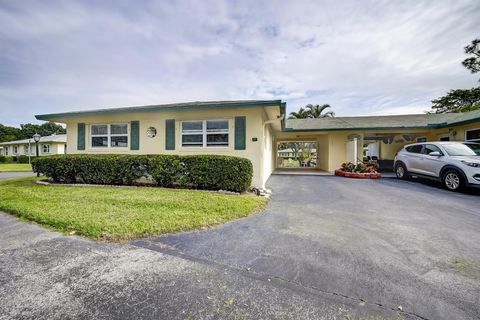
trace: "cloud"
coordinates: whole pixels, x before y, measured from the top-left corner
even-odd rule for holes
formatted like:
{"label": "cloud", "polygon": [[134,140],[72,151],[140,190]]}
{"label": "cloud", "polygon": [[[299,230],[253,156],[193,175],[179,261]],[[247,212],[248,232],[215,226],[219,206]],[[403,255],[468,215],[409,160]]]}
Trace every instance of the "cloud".
{"label": "cloud", "polygon": [[337,115],[377,114],[422,112],[429,109],[430,101],[453,88],[477,86],[477,78],[462,67],[463,47],[479,35],[477,21],[480,14],[480,3],[476,1],[351,1],[190,1],[186,2],[150,1],[92,2],[87,1],[51,2],[20,1],[16,2],[0,2],[0,123],[15,124],[34,121],[33,114],[92,108],[206,100],[247,99],[285,99],[291,111],[307,103],[330,103]]}

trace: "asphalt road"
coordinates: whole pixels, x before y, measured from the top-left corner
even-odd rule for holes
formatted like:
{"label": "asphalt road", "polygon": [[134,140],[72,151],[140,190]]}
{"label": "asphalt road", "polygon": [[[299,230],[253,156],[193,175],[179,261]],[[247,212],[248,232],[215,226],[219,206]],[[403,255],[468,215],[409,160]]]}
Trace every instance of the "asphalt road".
{"label": "asphalt road", "polygon": [[265,212],[209,230],[164,236],[125,244],[98,243],[75,237],[66,237],[0,213],[0,319],[21,318],[175,319],[396,319],[401,305],[400,319],[478,319],[480,312],[480,199],[478,193],[466,194],[450,193],[432,185],[388,179],[376,181],[317,176],[272,176],[268,183],[273,190],[273,198]]}

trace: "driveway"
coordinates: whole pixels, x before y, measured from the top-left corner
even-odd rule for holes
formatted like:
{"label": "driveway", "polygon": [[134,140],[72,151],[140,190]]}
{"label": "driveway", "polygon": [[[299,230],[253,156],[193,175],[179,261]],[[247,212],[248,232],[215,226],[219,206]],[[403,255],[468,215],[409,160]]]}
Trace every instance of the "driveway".
{"label": "driveway", "polygon": [[399,306],[403,310],[400,319],[476,319],[480,313],[480,197],[476,194],[454,194],[430,185],[392,179],[375,181],[323,176],[271,176],[269,184],[273,192],[272,200],[265,212],[209,230],[163,236],[125,244],[98,243],[75,237],[67,237],[5,215],[0,215],[0,318],[59,318],[236,319],[396,319]]}
{"label": "driveway", "polygon": [[451,193],[435,185],[394,179],[370,180],[356,180],[337,177],[277,175],[270,178],[269,186],[273,191],[273,197],[267,212],[208,231],[171,235],[136,244],[143,246],[158,244],[188,255],[250,270],[334,295],[339,295],[392,309],[401,306],[403,310],[426,319],[474,319],[480,317],[480,196],[475,192],[468,194]]}

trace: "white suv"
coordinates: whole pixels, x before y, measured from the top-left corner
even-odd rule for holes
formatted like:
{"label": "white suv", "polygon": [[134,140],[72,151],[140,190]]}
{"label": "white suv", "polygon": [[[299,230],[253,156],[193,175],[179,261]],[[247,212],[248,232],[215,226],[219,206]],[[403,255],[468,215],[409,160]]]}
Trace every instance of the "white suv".
{"label": "white suv", "polygon": [[453,142],[431,142],[419,143],[408,145],[398,152],[395,158],[394,165],[394,169],[397,177],[401,179],[407,179],[410,175],[414,175],[441,181],[448,190],[456,191],[466,186],[476,187],[480,187],[480,144],[468,142]]}

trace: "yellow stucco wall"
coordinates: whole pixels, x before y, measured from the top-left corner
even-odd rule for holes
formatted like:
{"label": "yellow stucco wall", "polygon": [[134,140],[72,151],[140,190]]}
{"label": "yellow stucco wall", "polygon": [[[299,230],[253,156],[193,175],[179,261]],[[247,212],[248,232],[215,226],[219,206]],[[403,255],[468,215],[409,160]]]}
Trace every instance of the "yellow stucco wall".
{"label": "yellow stucco wall", "polygon": [[[64,148],[65,143],[61,142],[50,142],[46,143],[39,143],[39,156],[45,156],[59,154],[64,154],[65,149]],[[5,147],[9,146],[8,147],[8,156],[13,156],[26,155],[35,156],[36,154],[35,143],[30,143],[30,152],[28,153],[25,152],[25,146],[29,147],[28,144],[11,144],[3,146],[2,155],[5,155]],[[50,145],[50,153],[43,152],[43,145],[45,144]],[[17,153],[14,152],[14,147],[17,147]]]}
{"label": "yellow stucco wall", "polygon": [[[216,110],[206,110],[163,112],[146,112],[78,117],[65,119],[67,127],[67,154],[81,153],[92,154],[98,153],[133,154],[178,154],[182,155],[201,154],[212,154],[236,156],[250,159],[254,167],[253,186],[262,187],[273,169],[272,165],[266,158],[271,159],[271,134],[264,133],[265,112],[262,106],[257,108],[243,108]],[[181,121],[190,120],[214,120],[221,119],[229,120],[229,147],[181,147]],[[130,148],[91,148],[90,130],[91,124],[114,123],[129,123],[137,119],[140,123],[140,150],[130,150]],[[234,150],[234,120],[234,116],[246,116],[246,150]],[[165,123],[166,119],[175,119],[175,150],[165,150]],[[77,150],[77,123],[86,123],[86,143],[85,150]],[[157,134],[154,138],[147,137],[146,131],[150,126],[157,129]],[[252,141],[252,138],[257,138],[257,141]],[[264,140],[270,135],[270,139]],[[269,157],[263,156],[268,153]]]}

